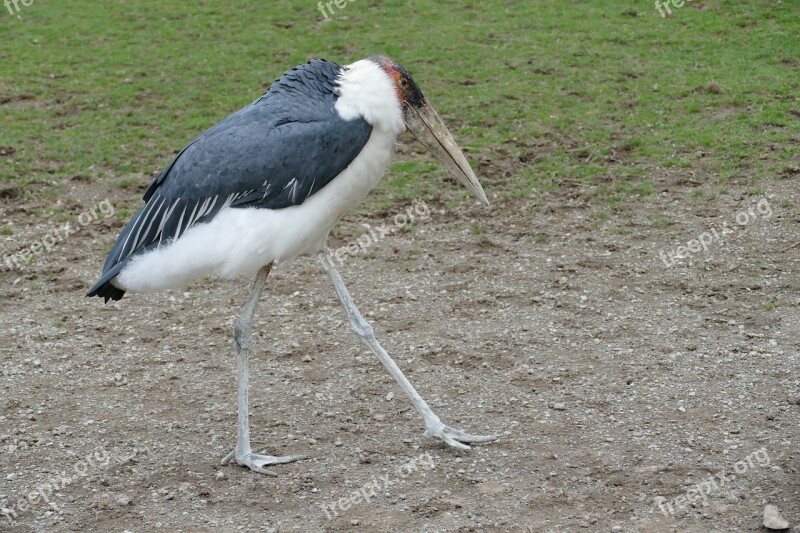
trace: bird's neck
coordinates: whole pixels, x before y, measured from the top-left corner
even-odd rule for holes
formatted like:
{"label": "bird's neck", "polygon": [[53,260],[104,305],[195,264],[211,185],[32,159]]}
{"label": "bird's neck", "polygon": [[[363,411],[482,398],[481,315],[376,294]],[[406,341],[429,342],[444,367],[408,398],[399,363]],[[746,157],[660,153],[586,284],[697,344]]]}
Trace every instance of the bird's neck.
{"label": "bird's neck", "polygon": [[405,130],[401,107],[393,82],[386,72],[371,60],[361,60],[349,65],[343,66],[337,82],[339,94],[335,107],[340,116],[347,121],[362,117],[376,129],[394,132],[395,137]]}

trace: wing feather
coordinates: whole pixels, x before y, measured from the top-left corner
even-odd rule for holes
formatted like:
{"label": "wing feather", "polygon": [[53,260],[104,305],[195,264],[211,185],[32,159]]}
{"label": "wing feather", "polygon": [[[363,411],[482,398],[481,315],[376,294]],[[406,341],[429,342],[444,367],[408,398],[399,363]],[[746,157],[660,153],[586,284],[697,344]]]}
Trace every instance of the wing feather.
{"label": "wing feather", "polygon": [[109,284],[131,257],[180,238],[192,226],[212,220],[222,209],[248,207],[278,209],[300,204],[327,184],[352,162],[368,141],[373,127],[361,118],[345,122],[335,110],[337,91],[336,80],[341,67],[331,62],[314,60],[285,74],[257,101],[225,119],[190,142],[151,183],[144,195],[145,205],[124,228],[106,260],[102,276],[88,294],[118,299],[125,293],[116,288],[110,289]]}

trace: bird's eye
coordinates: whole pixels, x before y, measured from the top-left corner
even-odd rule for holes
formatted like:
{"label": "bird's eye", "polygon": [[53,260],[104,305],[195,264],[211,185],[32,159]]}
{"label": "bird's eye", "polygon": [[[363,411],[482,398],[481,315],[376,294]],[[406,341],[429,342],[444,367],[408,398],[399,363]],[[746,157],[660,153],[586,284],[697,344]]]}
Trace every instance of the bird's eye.
{"label": "bird's eye", "polygon": [[404,78],[403,77],[400,81],[400,86],[404,88],[406,88],[408,84],[407,80]]}

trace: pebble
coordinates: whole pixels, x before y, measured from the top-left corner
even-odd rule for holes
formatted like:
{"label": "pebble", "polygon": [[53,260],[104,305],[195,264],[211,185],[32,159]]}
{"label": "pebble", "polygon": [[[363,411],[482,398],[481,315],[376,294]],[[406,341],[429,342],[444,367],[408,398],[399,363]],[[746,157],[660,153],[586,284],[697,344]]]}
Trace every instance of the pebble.
{"label": "pebble", "polygon": [[612,526],[611,531],[614,532],[614,533],[623,531],[623,530],[622,526],[616,525],[614,526]]}
{"label": "pebble", "polygon": [[389,392],[386,396],[386,401],[390,401],[394,398],[394,394],[393,392]]}
{"label": "pebble", "polygon": [[763,524],[767,529],[778,530],[789,529],[789,523],[780,514],[778,507],[770,504],[765,506],[763,514]]}
{"label": "pebble", "polygon": [[552,408],[555,410],[566,410],[567,408],[565,404],[563,403],[555,403]]}
{"label": "pebble", "polygon": [[303,358],[303,362],[307,362],[306,363],[313,361],[312,360],[311,356],[307,355]]}

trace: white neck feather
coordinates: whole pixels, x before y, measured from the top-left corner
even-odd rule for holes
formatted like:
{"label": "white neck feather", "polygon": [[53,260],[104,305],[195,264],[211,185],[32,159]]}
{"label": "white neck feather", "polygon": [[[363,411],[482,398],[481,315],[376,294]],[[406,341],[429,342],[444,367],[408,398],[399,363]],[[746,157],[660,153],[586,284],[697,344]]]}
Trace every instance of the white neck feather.
{"label": "white neck feather", "polygon": [[340,116],[346,120],[352,120],[361,116],[376,129],[393,131],[398,135],[405,130],[401,106],[399,102],[393,81],[383,69],[373,61],[364,59],[343,67],[338,83],[340,94],[335,107]]}

